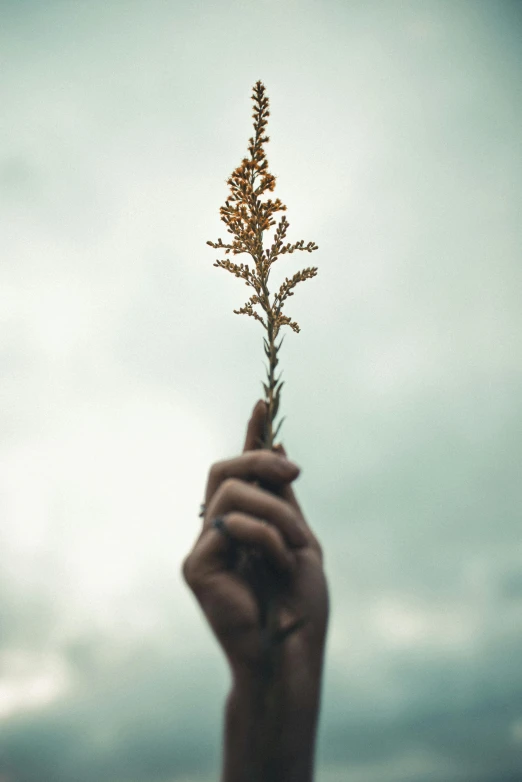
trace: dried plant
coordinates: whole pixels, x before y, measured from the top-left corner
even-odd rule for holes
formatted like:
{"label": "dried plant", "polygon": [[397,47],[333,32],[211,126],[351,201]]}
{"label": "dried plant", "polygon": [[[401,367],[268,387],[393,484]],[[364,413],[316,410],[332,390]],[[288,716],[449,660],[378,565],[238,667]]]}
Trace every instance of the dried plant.
{"label": "dried plant", "polygon": [[[285,279],[271,302],[268,281],[272,265],[281,255],[290,254],[297,250],[312,252],[319,248],[311,241],[305,247],[303,239],[293,244],[283,244],[289,224],[284,214],[278,224],[272,245],[268,250],[263,247],[263,233],[276,224],[274,214],[287,210],[279,199],[262,201],[261,197],[265,192],[274,192],[276,177],[268,172],[268,163],[263,145],[269,141],[269,137],[264,135],[267,122],[269,101],[262,82],[258,80],[253,89],[254,110],[253,114],[255,135],[249,139],[250,158],[245,157],[227,181],[231,193],[224,206],[220,208],[221,218],[234,238],[232,244],[224,244],[220,238],[217,243],[206,241],[211,247],[225,250],[225,255],[248,253],[254,261],[253,267],[243,263],[237,264],[228,259],[215,261],[214,266],[220,267],[245,280],[245,284],[254,291],[245,305],[233,313],[247,315],[260,321],[267,334],[263,344],[268,361],[267,382],[263,384],[268,412],[262,446],[271,450],[284,418],[274,431],[273,425],[280,406],[280,393],[285,382],[275,376],[279,353],[284,337],[276,346],[276,340],[282,327],[288,325],[296,332],[300,331],[299,325],[282,311],[286,300],[294,295],[294,289],[298,283],[317,275],[317,267],[308,267]],[[263,314],[254,308],[259,307]]]}

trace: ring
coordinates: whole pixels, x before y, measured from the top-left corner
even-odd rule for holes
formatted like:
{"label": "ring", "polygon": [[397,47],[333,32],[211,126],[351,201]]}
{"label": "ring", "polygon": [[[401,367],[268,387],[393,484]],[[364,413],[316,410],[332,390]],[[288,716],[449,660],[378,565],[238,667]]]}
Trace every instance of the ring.
{"label": "ring", "polygon": [[234,542],[236,542],[226,526],[223,516],[218,516],[211,521],[211,526],[219,531],[223,535]]}
{"label": "ring", "polygon": [[200,507],[199,518],[205,517],[204,516],[206,511],[206,506],[204,502],[202,502]]}

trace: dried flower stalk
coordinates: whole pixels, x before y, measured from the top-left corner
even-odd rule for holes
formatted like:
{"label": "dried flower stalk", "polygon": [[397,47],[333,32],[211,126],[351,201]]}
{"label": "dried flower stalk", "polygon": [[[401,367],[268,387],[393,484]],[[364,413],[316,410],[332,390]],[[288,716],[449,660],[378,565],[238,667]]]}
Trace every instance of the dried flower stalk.
{"label": "dried flower stalk", "polygon": [[[317,267],[308,267],[285,279],[271,303],[268,283],[271,267],[278,257],[298,250],[311,252],[319,248],[311,241],[305,246],[303,241],[283,244],[289,224],[284,214],[276,229],[272,246],[265,250],[263,246],[263,233],[277,223],[273,216],[278,212],[286,211],[286,207],[279,199],[262,201],[260,197],[267,191],[274,192],[276,177],[268,172],[268,163],[263,145],[269,141],[269,137],[264,134],[267,123],[269,101],[262,82],[258,81],[253,89],[254,110],[253,114],[255,135],[249,141],[250,158],[245,157],[227,181],[231,193],[224,206],[220,208],[221,218],[234,238],[232,244],[224,244],[220,238],[217,242],[206,241],[209,246],[225,250],[225,255],[248,253],[254,261],[253,268],[244,263],[237,264],[228,259],[216,261],[213,265],[227,270],[244,281],[254,292],[244,306],[233,313],[247,315],[260,321],[267,334],[263,345],[268,360],[267,383],[263,383],[268,411],[263,447],[271,450],[284,418],[280,422],[274,431],[273,425],[280,406],[280,393],[285,382],[275,376],[279,353],[284,337],[276,346],[276,340],[282,327],[288,324],[296,333],[300,331],[300,326],[282,311],[286,300],[294,295],[294,289],[298,283],[317,275]],[[254,307],[259,307],[264,315],[260,314]]]}

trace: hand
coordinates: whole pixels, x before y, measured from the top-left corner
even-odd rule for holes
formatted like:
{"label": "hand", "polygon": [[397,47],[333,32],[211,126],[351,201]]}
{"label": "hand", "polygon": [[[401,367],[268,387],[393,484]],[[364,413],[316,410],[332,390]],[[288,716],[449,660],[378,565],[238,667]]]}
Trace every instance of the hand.
{"label": "hand", "polygon": [[[256,405],[249,423],[242,456],[213,464],[208,477],[205,501],[206,509],[201,532],[192,550],[183,562],[183,576],[196,597],[229,661],[235,681],[255,679],[260,669],[262,654],[262,626],[259,608],[259,595],[255,580],[238,566],[238,558],[234,557],[235,541],[241,547],[248,546],[261,553],[270,565],[269,572],[277,591],[277,606],[280,627],[285,629],[304,616],[307,621],[302,627],[283,641],[280,673],[285,689],[285,700],[306,707],[307,692],[315,700],[321,675],[329,609],[328,589],[323,569],[323,556],[320,544],[305,520],[291,485],[300,470],[287,460],[285,450],[279,445],[279,453],[259,448],[268,407],[261,399]],[[232,537],[232,542],[210,523],[218,516],[223,516],[226,529]]]}

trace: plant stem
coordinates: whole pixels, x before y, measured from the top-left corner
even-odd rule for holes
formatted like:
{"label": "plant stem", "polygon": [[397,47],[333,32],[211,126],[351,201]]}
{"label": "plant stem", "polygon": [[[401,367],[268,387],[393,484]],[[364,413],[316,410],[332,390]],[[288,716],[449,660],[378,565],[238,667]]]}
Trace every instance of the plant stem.
{"label": "plant stem", "polygon": [[[281,727],[279,723],[282,712],[281,698],[279,689],[281,685],[279,672],[281,664],[282,645],[277,643],[278,619],[277,600],[278,592],[277,581],[268,564],[262,560],[256,560],[254,566],[262,586],[259,596],[259,605],[263,648],[261,665],[262,669],[262,685],[257,704],[258,724],[263,727],[258,736],[256,772],[260,775],[251,782],[265,782],[271,778],[275,778],[272,766],[274,751],[278,744],[278,737]],[[261,281],[264,297],[263,303],[267,317],[267,332],[269,351],[267,406],[267,413],[264,430],[263,448],[272,450],[273,446],[274,391],[275,387],[276,350],[275,341],[278,332],[269,303],[269,294],[266,278]]]}

